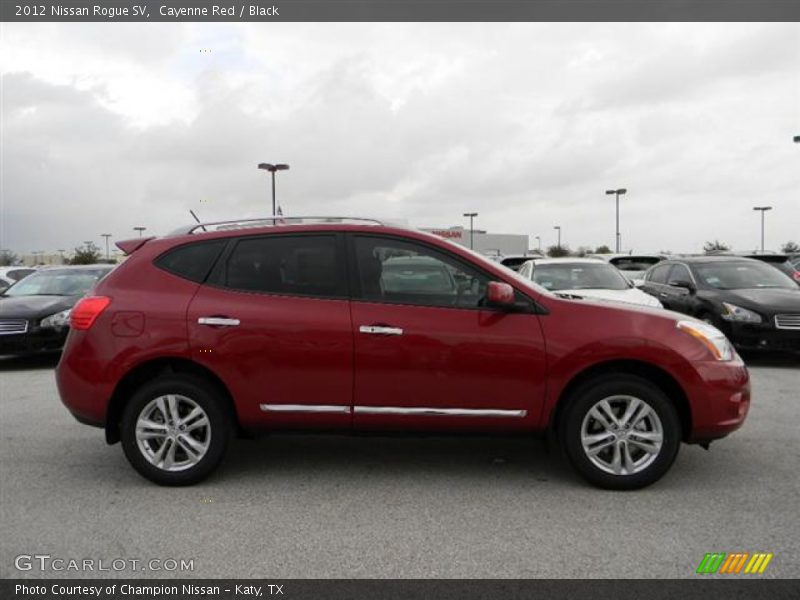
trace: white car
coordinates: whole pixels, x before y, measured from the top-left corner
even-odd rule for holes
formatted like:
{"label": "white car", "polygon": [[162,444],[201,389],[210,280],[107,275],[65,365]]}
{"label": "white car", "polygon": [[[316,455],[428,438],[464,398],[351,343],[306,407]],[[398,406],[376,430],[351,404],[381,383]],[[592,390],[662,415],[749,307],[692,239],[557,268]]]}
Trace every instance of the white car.
{"label": "white car", "polygon": [[520,268],[519,275],[533,281],[548,290],[560,296],[593,299],[653,307],[662,307],[661,303],[654,297],[634,287],[617,268],[602,260],[590,258],[553,258],[530,260]]}
{"label": "white car", "polygon": [[1,292],[28,275],[36,272],[36,269],[22,266],[13,266],[9,267],[0,267],[0,292]]}

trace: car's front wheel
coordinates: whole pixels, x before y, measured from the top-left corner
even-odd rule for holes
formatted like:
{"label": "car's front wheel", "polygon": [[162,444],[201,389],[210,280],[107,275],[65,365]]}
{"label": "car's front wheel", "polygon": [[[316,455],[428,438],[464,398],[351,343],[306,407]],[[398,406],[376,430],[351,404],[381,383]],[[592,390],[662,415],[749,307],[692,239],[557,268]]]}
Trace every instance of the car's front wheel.
{"label": "car's front wheel", "polygon": [[569,460],[580,474],[591,483],[607,489],[638,489],[654,483],[668,471],[677,456],[681,435],[680,420],[673,404],[660,388],[642,378],[629,375],[612,375],[583,384],[571,397],[560,430],[560,437]]}
{"label": "car's front wheel", "polygon": [[184,375],[168,375],[149,382],[136,391],[125,408],[121,423],[121,441],[126,456],[133,467],[145,477],[161,485],[191,485],[205,478],[215,469],[222,459],[230,436],[230,421],[222,407],[221,398],[196,378]]}

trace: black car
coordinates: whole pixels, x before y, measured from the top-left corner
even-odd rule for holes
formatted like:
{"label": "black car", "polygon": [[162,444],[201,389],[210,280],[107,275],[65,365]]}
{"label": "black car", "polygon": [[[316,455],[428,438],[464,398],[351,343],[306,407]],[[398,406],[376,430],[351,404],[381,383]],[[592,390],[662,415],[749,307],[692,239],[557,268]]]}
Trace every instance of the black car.
{"label": "black car", "polygon": [[61,350],[68,332],[70,310],[80,298],[93,288],[95,284],[114,267],[108,265],[87,265],[40,269],[0,293],[0,355],[25,354]]}
{"label": "black car", "polygon": [[666,308],[696,317],[712,324],[724,332],[738,349],[752,349],[800,351],[800,288],[786,275],[759,260],[730,256],[704,256],[671,259],[658,264],[646,272],[642,289],[659,299]]}

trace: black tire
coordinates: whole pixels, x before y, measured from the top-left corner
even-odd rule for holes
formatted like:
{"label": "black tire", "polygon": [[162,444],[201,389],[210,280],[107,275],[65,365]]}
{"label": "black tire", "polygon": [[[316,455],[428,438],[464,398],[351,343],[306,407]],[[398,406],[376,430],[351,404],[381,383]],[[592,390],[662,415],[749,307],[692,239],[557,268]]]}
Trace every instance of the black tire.
{"label": "black tire", "polygon": [[[613,374],[594,379],[582,385],[567,399],[568,405],[559,424],[559,440],[571,464],[587,481],[601,488],[617,490],[630,490],[643,488],[659,480],[669,469],[677,456],[681,439],[681,424],[674,405],[660,388],[641,377],[623,374]],[[625,435],[622,447],[627,447],[630,456],[642,458],[641,470],[618,474],[604,470],[590,459],[582,444],[582,432],[584,421],[595,426],[600,424],[587,415],[598,402],[616,396],[625,396],[637,399],[650,407],[657,417],[662,437],[661,448],[649,455],[627,440],[638,432],[618,430],[621,439]],[[599,442],[605,449],[594,459],[603,462],[605,457],[613,458],[615,442],[608,447],[605,442]],[[652,416],[638,426],[648,435],[655,430],[646,430],[648,423],[655,421]],[[619,406],[618,411],[624,410],[625,400],[618,400],[611,403],[612,407]],[[610,439],[616,440],[617,433],[613,433]],[[622,417],[621,411],[616,417]],[[605,434],[601,427],[600,433]]]}
{"label": "black tire", "polygon": [[[134,393],[124,409],[120,427],[122,447],[129,462],[142,476],[160,485],[171,486],[183,486],[195,484],[208,476],[219,464],[224,456],[232,429],[232,420],[224,407],[223,400],[213,387],[202,379],[185,374],[172,374],[162,376],[143,385]],[[181,396],[203,410],[209,424],[208,429],[198,428],[207,447],[202,457],[195,463],[176,471],[168,470],[151,463],[137,440],[136,431],[138,418],[156,399],[168,395]],[[174,438],[169,442],[176,447],[175,455],[190,458],[189,454]],[[188,433],[175,431],[176,435]],[[158,446],[158,440],[151,444]]]}

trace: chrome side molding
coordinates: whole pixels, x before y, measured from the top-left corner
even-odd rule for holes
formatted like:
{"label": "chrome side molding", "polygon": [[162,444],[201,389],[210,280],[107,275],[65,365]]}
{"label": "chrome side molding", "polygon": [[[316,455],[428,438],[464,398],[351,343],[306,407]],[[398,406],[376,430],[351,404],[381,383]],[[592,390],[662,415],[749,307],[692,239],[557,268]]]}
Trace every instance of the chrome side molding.
{"label": "chrome side molding", "polygon": [[350,406],[342,405],[311,405],[289,404],[260,404],[260,409],[265,412],[274,412],[283,413],[292,412],[315,413],[332,413],[349,414],[351,411]]}
{"label": "chrome side molding", "polygon": [[[507,409],[478,409],[454,408],[404,407],[366,406],[355,406],[351,411],[356,414],[371,415],[439,416],[480,417],[522,418],[527,416],[527,410]],[[340,405],[312,405],[290,404],[260,404],[260,409],[265,412],[286,413],[320,413],[349,414],[351,410],[350,406]]]}
{"label": "chrome side molding", "polygon": [[481,417],[509,417],[520,418],[527,416],[527,410],[503,409],[483,409],[449,408],[409,407],[358,406],[354,406],[354,413],[359,414],[382,415],[407,415],[440,416]]}

